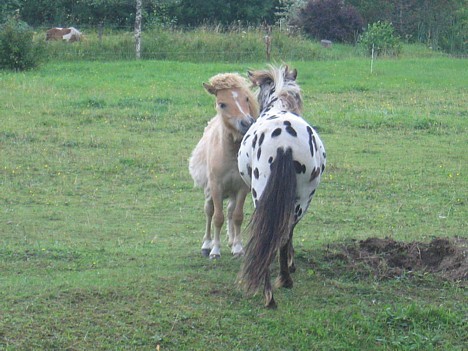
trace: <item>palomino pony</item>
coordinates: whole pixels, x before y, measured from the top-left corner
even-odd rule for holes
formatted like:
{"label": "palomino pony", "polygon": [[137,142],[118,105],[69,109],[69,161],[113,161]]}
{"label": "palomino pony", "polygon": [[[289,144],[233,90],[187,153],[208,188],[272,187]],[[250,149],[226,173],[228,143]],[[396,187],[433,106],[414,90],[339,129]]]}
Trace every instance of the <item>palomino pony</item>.
{"label": "palomino pony", "polygon": [[55,27],[50,29],[46,32],[46,41],[53,40],[64,40],[68,42],[72,42],[79,41],[82,39],[82,33],[75,28],[74,27],[64,28]]}
{"label": "palomino pony", "polygon": [[280,272],[276,283],[278,287],[292,288],[293,284],[290,272],[295,270],[293,259],[294,252],[292,242],[294,228],[306,212],[318,185],[326,163],[325,149],[317,133],[300,115],[302,111],[302,99],[300,89],[296,82],[297,70],[289,70],[288,65],[277,68],[272,67],[268,70],[249,72],[249,77],[254,84],[259,87],[258,98],[260,106],[260,117],[244,136],[238,155],[238,165],[240,173],[245,182],[250,186],[255,207],[250,226],[251,236],[245,250],[245,259],[239,277],[239,281],[247,292],[255,292],[263,283],[266,307],[276,307],[270,280],[270,265],[279,249]]}
{"label": "palomino pony", "polygon": [[[258,115],[258,106],[256,98],[250,90],[247,80],[236,74],[227,73],[217,75],[211,78],[208,84],[203,84],[208,93],[213,94],[216,98],[216,107],[217,114],[208,124],[201,139],[193,151],[189,163],[189,171],[196,185],[204,189],[205,196],[206,229],[202,247],[202,254],[211,258],[219,258],[221,253],[220,246],[220,232],[224,222],[223,199],[229,198],[227,209],[228,219],[228,234],[231,251],[234,256],[242,256],[244,252],[241,240],[241,227],[243,220],[243,210],[245,199],[250,190],[239,175],[237,164],[237,154],[242,138]],[[214,241],[211,234],[212,219],[214,220]]]}

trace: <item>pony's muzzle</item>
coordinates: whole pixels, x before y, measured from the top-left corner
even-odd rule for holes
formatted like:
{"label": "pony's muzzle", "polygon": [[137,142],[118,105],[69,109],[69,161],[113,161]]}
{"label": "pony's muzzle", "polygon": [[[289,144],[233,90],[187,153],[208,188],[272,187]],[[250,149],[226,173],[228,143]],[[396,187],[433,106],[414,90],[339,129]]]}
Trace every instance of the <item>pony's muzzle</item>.
{"label": "pony's muzzle", "polygon": [[239,131],[243,134],[245,134],[253,123],[255,122],[254,118],[251,116],[249,115],[240,121],[239,128],[240,126]]}

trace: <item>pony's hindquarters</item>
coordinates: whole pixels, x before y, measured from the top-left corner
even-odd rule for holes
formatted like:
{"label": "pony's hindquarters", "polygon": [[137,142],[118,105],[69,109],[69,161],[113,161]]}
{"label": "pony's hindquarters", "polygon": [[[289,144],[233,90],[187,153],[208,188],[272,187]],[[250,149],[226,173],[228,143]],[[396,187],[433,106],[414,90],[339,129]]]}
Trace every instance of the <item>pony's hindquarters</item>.
{"label": "pony's hindquarters", "polygon": [[250,225],[251,236],[246,247],[245,258],[239,277],[239,281],[246,291],[252,293],[258,290],[263,283],[264,291],[267,307],[276,307],[272,294],[269,267],[275,256],[278,249],[288,242],[291,228],[294,222],[294,209],[297,183],[291,148],[278,148],[276,157],[270,167],[271,171],[264,190],[256,205]]}

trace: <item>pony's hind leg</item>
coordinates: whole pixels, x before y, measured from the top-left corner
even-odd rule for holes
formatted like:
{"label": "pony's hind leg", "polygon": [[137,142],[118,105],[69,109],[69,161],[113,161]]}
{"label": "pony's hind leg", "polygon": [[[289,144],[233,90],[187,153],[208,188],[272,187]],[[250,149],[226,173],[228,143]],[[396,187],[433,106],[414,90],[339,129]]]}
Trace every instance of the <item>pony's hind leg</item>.
{"label": "pony's hind leg", "polygon": [[231,222],[233,222],[233,242],[231,252],[235,257],[239,257],[244,255],[245,253],[242,243],[242,234],[241,229],[244,217],[244,205],[246,197],[250,189],[246,188],[246,189],[242,190],[237,193],[235,204],[235,208],[233,212]]}
{"label": "pony's hind leg", "polygon": [[270,272],[268,268],[265,277],[264,289],[265,303],[265,307],[268,308],[273,309],[277,308],[277,305],[274,299],[270,277]]}
{"label": "pony's hind leg", "polygon": [[213,247],[213,242],[211,236],[211,225],[212,219],[214,212],[214,207],[212,199],[208,196],[205,201],[205,206],[204,206],[206,217],[206,224],[205,235],[203,239],[203,242],[201,250],[202,254],[204,257],[208,257]]}

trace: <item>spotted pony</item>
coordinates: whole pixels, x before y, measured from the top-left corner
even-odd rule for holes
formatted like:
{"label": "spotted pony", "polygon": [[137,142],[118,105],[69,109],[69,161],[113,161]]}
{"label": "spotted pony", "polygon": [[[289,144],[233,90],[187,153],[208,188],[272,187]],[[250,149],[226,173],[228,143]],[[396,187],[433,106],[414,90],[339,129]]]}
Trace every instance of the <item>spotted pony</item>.
{"label": "spotted pony", "polygon": [[317,133],[301,116],[303,105],[300,88],[296,81],[297,71],[284,66],[277,68],[272,66],[267,70],[249,72],[249,77],[255,86],[259,86],[258,99],[261,112],[259,118],[250,128],[243,138],[238,154],[238,166],[241,176],[250,188],[255,208],[250,225],[250,238],[245,249],[245,259],[239,275],[239,282],[247,292],[255,293],[263,283],[266,306],[272,308],[276,307],[270,280],[270,265],[279,250],[280,272],[275,285],[279,287],[292,288],[293,284],[290,272],[294,272],[295,268],[293,260],[294,252],[292,241],[294,228],[305,214],[310,204],[325,168],[326,158],[324,146]]}

